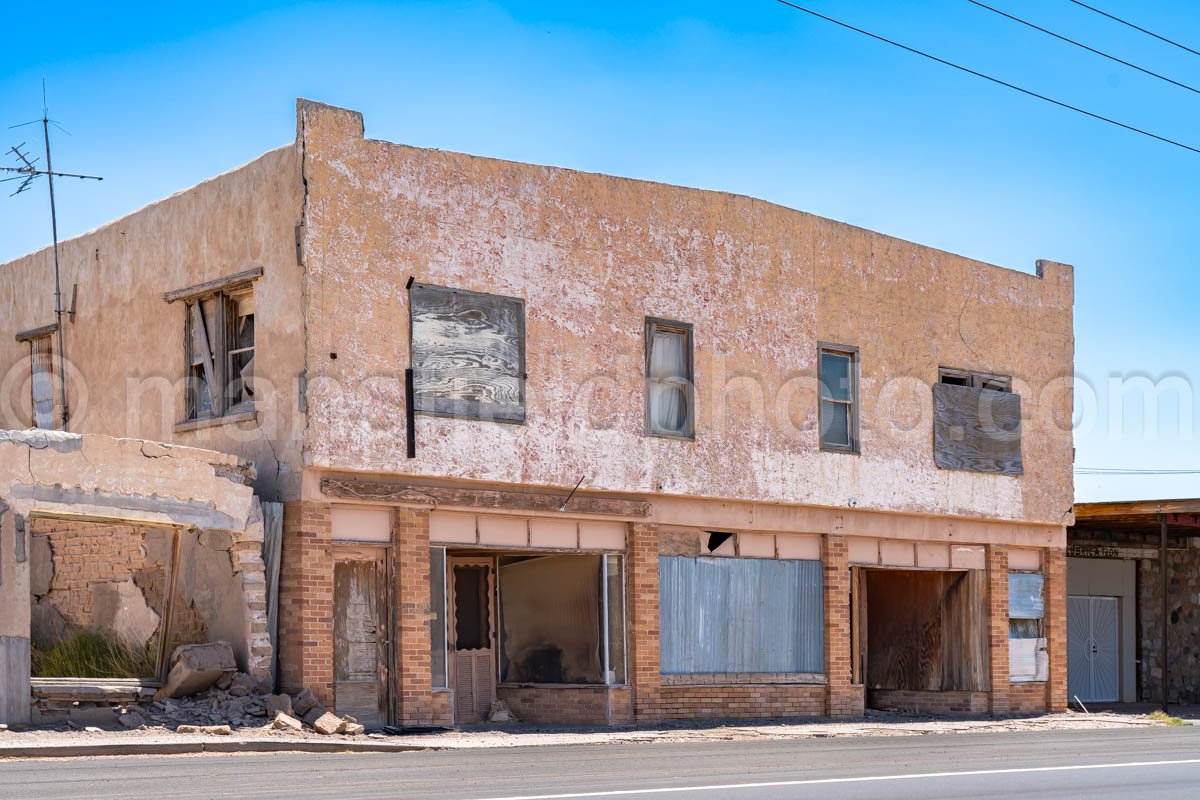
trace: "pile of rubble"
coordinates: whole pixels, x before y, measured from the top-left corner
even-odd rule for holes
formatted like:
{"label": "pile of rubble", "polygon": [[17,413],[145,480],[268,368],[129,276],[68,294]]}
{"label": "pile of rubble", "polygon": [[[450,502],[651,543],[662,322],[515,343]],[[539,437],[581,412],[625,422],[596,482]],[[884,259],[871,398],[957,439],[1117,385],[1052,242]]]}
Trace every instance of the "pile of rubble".
{"label": "pile of rubble", "polygon": [[163,727],[185,733],[231,734],[235,728],[268,726],[281,731],[303,731],[305,727],[324,735],[340,734],[357,735],[364,733],[364,727],[351,717],[328,713],[311,691],[306,689],[295,695],[263,693],[254,678],[244,673],[225,673],[211,688],[199,693],[178,698],[162,697],[148,704],[126,707],[117,720],[126,728]]}

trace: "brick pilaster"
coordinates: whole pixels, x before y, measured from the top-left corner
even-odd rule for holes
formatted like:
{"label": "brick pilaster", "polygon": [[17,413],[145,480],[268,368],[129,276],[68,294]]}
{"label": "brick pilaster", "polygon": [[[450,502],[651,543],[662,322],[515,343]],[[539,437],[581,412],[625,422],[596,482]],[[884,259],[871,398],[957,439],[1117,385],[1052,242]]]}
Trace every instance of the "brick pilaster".
{"label": "brick pilaster", "polygon": [[1050,712],[1064,711],[1067,707],[1066,577],[1066,560],[1064,550],[1055,548],[1043,549],[1044,595],[1044,631],[1047,641],[1049,676],[1046,686],[1046,710]]}
{"label": "brick pilaster", "polygon": [[279,591],[279,680],[282,691],[294,692],[307,687],[326,705],[333,707],[333,560],[330,550],[332,542],[330,505],[299,500],[284,505],[283,534]]}
{"label": "brick pilaster", "polygon": [[659,541],[657,525],[633,522],[629,527],[627,567],[627,617],[628,623],[627,640],[631,645],[628,679],[635,693],[635,719],[653,717],[657,712],[661,690],[659,611],[659,574],[658,569]]}
{"label": "brick pilaster", "polygon": [[1010,692],[1010,673],[1008,643],[1009,631],[1008,587],[1008,552],[1005,546],[990,545],[987,549],[987,561],[989,606],[989,627],[991,695],[990,710],[992,714],[1007,714],[1011,711]]}
{"label": "brick pilaster", "polygon": [[432,671],[430,616],[430,555],[429,510],[396,508],[394,525],[396,548],[395,574],[396,580],[396,655],[398,664],[397,703],[400,723],[404,725],[427,725],[433,723]]}
{"label": "brick pilaster", "polygon": [[864,687],[852,684],[851,644],[852,630],[850,614],[850,577],[847,539],[842,536],[824,535],[822,539],[825,629],[824,645],[827,681],[825,715],[832,717],[861,716],[864,712]]}

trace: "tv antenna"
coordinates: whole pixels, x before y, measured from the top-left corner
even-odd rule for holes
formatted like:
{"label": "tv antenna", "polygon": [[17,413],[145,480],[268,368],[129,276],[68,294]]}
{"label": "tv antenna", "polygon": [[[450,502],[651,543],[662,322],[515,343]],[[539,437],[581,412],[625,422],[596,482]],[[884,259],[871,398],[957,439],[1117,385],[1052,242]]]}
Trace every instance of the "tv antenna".
{"label": "tv antenna", "polygon": [[19,165],[15,167],[0,167],[0,172],[17,173],[11,177],[0,178],[0,182],[21,181],[17,189],[9,196],[15,196],[28,190],[39,177],[46,176],[48,186],[53,243],[55,289],[55,316],[58,346],[61,430],[66,431],[68,427],[69,414],[67,402],[66,373],[63,315],[58,235],[54,187],[54,177],[101,181],[102,177],[73,173],[55,172],[52,166],[49,127],[52,123],[66,134],[65,129],[56,122],[49,119],[45,95],[45,84],[43,80],[43,118],[11,127],[16,128],[40,122],[42,126],[45,152],[45,170],[38,167],[39,158],[31,158],[24,143],[11,147],[6,154],[14,157]]}

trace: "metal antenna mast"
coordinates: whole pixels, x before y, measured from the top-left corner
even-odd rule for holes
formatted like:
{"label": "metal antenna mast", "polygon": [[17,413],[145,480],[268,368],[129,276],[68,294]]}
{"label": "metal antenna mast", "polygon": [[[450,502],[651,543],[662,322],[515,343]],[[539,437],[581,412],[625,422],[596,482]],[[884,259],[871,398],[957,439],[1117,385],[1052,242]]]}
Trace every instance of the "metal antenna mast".
{"label": "metal antenna mast", "polygon": [[16,180],[22,181],[11,197],[26,191],[38,177],[47,176],[52,228],[55,284],[55,313],[59,362],[60,406],[61,430],[66,431],[68,427],[69,413],[67,402],[66,373],[62,295],[54,184],[54,177],[100,180],[104,178],[89,175],[55,172],[52,167],[50,142],[48,129],[52,121],[48,117],[48,108],[45,101],[45,86],[43,82],[43,116],[40,121],[43,128],[46,168],[38,170],[36,157],[32,161],[24,150],[25,143],[12,147],[9,151],[21,164],[16,167],[0,167],[1,172],[18,173],[12,177],[0,179],[0,182]]}

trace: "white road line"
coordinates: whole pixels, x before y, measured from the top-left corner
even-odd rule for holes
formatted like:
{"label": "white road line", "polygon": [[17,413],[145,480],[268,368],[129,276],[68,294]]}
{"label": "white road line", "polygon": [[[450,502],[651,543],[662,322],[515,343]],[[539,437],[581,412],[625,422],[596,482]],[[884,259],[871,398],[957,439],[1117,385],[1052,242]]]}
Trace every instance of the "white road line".
{"label": "white road line", "polygon": [[1057,772],[1193,764],[1200,764],[1200,759],[1188,759],[1118,763],[1108,764],[1078,765],[965,771],[816,779],[679,787],[615,790],[539,795],[530,795],[484,798],[480,800],[568,800],[572,798],[611,797],[774,787],[838,784],[955,777]]}

